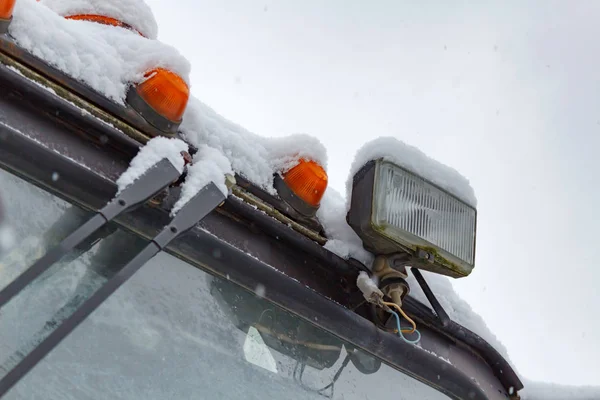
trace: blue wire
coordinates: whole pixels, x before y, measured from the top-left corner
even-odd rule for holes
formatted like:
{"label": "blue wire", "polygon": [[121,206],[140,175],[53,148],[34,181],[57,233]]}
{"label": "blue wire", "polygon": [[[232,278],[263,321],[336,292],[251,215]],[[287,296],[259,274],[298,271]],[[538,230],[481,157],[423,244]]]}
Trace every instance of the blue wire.
{"label": "blue wire", "polygon": [[417,339],[415,340],[411,340],[406,338],[403,333],[402,330],[400,322],[400,318],[398,314],[394,311],[390,310],[387,310],[393,314],[396,320],[397,329],[398,331],[398,335],[406,342],[410,344],[416,344],[420,341],[421,337],[421,335],[419,331],[415,329],[415,333],[417,334]]}

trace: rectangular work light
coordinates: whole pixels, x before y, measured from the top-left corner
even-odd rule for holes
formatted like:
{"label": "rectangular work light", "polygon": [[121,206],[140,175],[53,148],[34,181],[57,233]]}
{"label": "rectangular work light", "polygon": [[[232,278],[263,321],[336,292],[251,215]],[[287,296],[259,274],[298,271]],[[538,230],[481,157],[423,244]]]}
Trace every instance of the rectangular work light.
{"label": "rectangular work light", "polygon": [[380,159],[366,164],[354,177],[350,211],[347,216],[348,222],[361,238],[366,248],[377,255],[383,255],[406,252],[414,256],[415,267],[454,277],[468,276],[474,267],[476,226],[476,210],[471,206],[419,176],[392,163]]}

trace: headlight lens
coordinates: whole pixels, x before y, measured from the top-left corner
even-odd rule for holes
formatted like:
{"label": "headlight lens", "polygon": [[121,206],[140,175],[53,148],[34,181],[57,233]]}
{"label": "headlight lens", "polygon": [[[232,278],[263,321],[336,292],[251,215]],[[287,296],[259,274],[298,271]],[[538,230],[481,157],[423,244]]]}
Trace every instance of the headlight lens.
{"label": "headlight lens", "polygon": [[471,265],[474,263],[474,250],[476,213],[474,209],[422,179],[388,163],[381,163],[379,178],[375,184],[375,204],[373,222],[383,228],[384,233],[391,237],[397,237],[409,243],[414,236],[426,241],[425,245],[430,244],[443,250]]}
{"label": "headlight lens", "polygon": [[424,263],[418,267],[447,275],[457,277],[469,275],[474,265],[476,224],[476,210],[472,207],[422,178],[389,162],[379,160],[364,167],[355,177],[351,207],[348,217],[349,223],[361,237],[367,248],[378,254],[387,254],[400,251],[416,252],[422,249],[431,256],[431,263]]}

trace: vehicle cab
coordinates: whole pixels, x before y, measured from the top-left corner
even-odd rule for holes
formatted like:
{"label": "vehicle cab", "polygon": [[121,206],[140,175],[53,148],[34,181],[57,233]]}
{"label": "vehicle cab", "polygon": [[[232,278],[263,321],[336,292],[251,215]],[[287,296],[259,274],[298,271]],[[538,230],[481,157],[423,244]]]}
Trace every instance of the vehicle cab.
{"label": "vehicle cab", "polygon": [[[394,147],[389,156],[367,152],[354,173],[347,208],[325,207],[327,175],[323,161],[296,143],[312,139],[298,138],[292,148],[258,139],[197,102],[190,94],[186,64],[156,40],[153,24],[138,24],[126,6],[117,12],[89,6],[95,2],[82,1],[71,12],[56,1],[0,0],[0,399],[195,398],[377,399],[389,396],[402,399],[516,399],[523,385],[505,357],[477,334],[452,320],[420,270],[455,278],[468,276],[474,266],[476,218],[475,202],[451,181],[419,175],[406,164],[402,146]],[[173,207],[184,194],[191,168],[202,161],[207,147],[218,150],[230,162],[231,174],[221,174],[227,193],[184,232],[178,232],[127,277],[124,273],[166,227],[174,227]],[[135,158],[157,138],[183,141],[182,171],[146,193],[141,203],[108,218],[102,212],[124,193],[118,182],[133,167]],[[73,60],[99,56],[94,46],[119,59],[135,49],[136,62],[119,64],[96,81],[89,68],[76,69],[46,51],[51,45],[32,42],[35,21],[87,48],[74,50]],[[359,246],[346,257],[332,245],[341,243],[335,232],[341,230]],[[104,220],[68,247],[72,235],[101,214]],[[246,153],[237,150],[255,141],[261,145]],[[59,254],[42,268],[31,270],[53,254]],[[152,167],[143,173],[150,182],[154,179]],[[155,49],[167,49],[158,59],[152,56]],[[117,42],[130,49],[109,50]],[[167,66],[151,62],[171,58]],[[443,168],[433,161],[426,170]],[[140,63],[137,54],[150,53]],[[112,75],[118,82],[102,82]]]}

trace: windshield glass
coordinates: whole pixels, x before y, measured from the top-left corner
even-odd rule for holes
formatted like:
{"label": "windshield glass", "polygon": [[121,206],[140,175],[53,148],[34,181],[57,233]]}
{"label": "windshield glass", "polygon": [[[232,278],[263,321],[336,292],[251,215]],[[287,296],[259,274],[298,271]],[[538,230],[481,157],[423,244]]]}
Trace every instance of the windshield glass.
{"label": "windshield glass", "polygon": [[[262,299],[265,288],[259,287],[252,293],[226,280],[216,278],[165,253],[160,253],[68,337],[7,394],[6,399],[48,398],[53,399],[116,398],[120,399],[211,398],[251,399],[290,398],[378,399],[391,393],[398,399],[442,399],[447,397],[434,389],[386,365],[320,329]],[[115,227],[101,231],[75,252],[64,258],[5,306],[0,314],[0,378],[78,306],[145,245],[144,241]],[[88,217],[87,213],[7,173],[0,170],[0,184],[7,226],[14,238],[12,247],[0,254],[0,288],[4,287],[47,249]]]}

